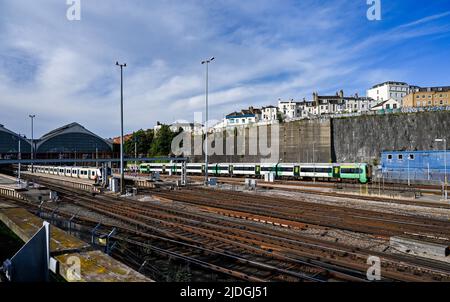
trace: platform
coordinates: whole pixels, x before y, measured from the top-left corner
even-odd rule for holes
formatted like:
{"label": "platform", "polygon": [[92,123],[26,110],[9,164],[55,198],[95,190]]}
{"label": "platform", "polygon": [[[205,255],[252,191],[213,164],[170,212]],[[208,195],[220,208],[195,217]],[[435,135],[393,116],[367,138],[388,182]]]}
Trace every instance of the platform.
{"label": "platform", "polygon": [[434,240],[427,238],[426,239],[422,238],[407,236],[395,236],[390,238],[390,246],[394,249],[404,253],[415,255],[420,257],[432,259],[450,263],[450,247],[449,243],[441,240]]}
{"label": "platform", "polygon": [[[99,251],[91,250],[90,245],[68,234],[57,227],[51,226],[51,238],[50,247],[51,253],[58,253],[55,257],[59,264],[58,274],[68,281],[85,282],[153,282],[148,278],[109,256]],[[0,202],[0,220],[7,226],[21,239],[25,242],[31,238],[43,224],[43,220],[24,209],[13,205],[7,202]],[[81,265],[80,274],[76,280],[72,279],[68,274],[68,268],[73,267],[73,259],[78,259]]]}

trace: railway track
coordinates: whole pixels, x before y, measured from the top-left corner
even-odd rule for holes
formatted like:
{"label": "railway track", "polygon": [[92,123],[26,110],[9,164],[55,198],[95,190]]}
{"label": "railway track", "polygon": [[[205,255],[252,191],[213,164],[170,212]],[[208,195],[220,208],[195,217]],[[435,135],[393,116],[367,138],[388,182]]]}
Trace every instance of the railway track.
{"label": "railway track", "polygon": [[[241,279],[247,280],[284,281],[364,280],[368,255],[374,255],[374,252],[353,248],[340,244],[317,240],[287,231],[282,228],[275,228],[252,221],[237,220],[210,214],[219,214],[223,216],[224,202],[218,207],[209,203],[205,206],[204,198],[211,199],[211,190],[200,190],[200,195],[191,196],[191,192],[181,192],[185,196],[190,196],[204,203],[200,205],[190,200],[183,199],[175,192],[155,192],[156,196],[195,206],[199,211],[194,212],[165,203],[154,204],[101,196],[94,199],[86,193],[47,183],[49,187],[62,193],[65,201],[119,220],[148,235],[154,235],[177,242],[175,249],[181,257],[190,257],[198,260],[198,252],[201,247],[205,253],[213,253],[220,262],[216,263],[204,262],[217,266],[216,271],[228,269],[233,277],[243,274]],[[424,261],[416,261],[411,257],[389,256],[383,252],[377,255],[383,257],[383,277],[387,280],[417,281],[432,280],[436,281],[449,280],[449,268],[440,264]],[[256,207],[248,207],[248,203],[255,202],[244,195],[228,197],[225,202],[238,198],[246,201],[247,205],[245,213],[250,214]],[[281,207],[269,207],[263,199],[261,205],[265,210],[278,211]],[[145,244],[138,240],[134,240],[135,244]],[[239,207],[236,201],[232,206]],[[191,256],[196,250],[196,257]],[[238,262],[238,269],[233,270],[236,266]]]}
{"label": "railway track", "polygon": [[[419,201],[415,200],[407,200],[396,198],[389,198],[370,195],[365,195],[346,193],[322,191],[304,188],[304,187],[319,188],[325,188],[329,189],[336,188],[336,184],[322,183],[304,183],[298,184],[298,181],[277,181],[274,183],[266,183],[262,182],[257,185],[260,187],[271,189],[277,189],[287,191],[323,196],[362,200],[386,203],[390,203],[435,208],[446,209],[450,209],[450,205],[441,203]],[[237,185],[243,185],[243,179],[230,178],[226,177],[217,178],[219,183]],[[194,176],[189,176],[190,179],[204,180],[202,177]],[[169,179],[174,179],[174,177],[165,176]],[[359,184],[355,186],[359,188]]]}
{"label": "railway track", "polygon": [[[297,198],[293,200],[285,198],[238,192],[215,190],[196,188],[197,189],[170,192],[164,191],[152,193],[156,196],[187,203],[223,210],[233,211],[255,215],[262,217],[269,221],[275,219],[283,220],[289,228],[289,221],[307,225],[315,225],[377,235],[386,237],[406,234],[404,233],[420,234],[424,236],[435,236],[448,239],[450,235],[450,222],[446,220],[441,220],[419,217],[385,213],[367,210],[308,202],[305,198]],[[291,224],[294,228],[299,225]]]}

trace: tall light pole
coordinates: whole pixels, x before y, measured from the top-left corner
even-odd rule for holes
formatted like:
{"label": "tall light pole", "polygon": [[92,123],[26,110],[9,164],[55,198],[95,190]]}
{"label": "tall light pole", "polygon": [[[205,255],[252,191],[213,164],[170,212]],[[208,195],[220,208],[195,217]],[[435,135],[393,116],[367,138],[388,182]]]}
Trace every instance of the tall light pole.
{"label": "tall light pole", "polygon": [[123,68],[127,66],[126,63],[120,65],[117,61],[115,66],[119,66],[121,71],[121,126],[120,147],[120,174],[121,178],[120,185],[120,191],[122,195],[124,192],[124,158],[123,149],[124,151],[123,144],[123,94]]}
{"label": "tall light pole", "polygon": [[[21,157],[21,136],[22,135],[18,134],[19,135],[18,146],[18,158],[19,160],[23,159]],[[18,168],[18,184],[20,187],[21,181],[21,164],[19,161]]]}
{"label": "tall light pole", "polygon": [[446,156],[447,150],[447,142],[446,138],[442,138],[444,139],[435,139],[436,142],[443,142],[444,144],[444,175],[445,173],[444,180],[444,198],[446,201],[448,197],[447,186],[447,154]]}
{"label": "tall light pole", "polygon": [[133,133],[134,143],[135,151],[134,149],[135,153],[134,151],[135,159],[136,159],[135,162],[135,168],[137,172],[137,138],[135,133]]}
{"label": "tall light pole", "polygon": [[209,78],[209,64],[216,58],[212,57],[211,59],[202,61],[201,63],[202,65],[206,65],[206,101],[205,128],[205,184],[207,187],[208,183],[208,124],[207,126],[208,120],[208,98]]}
{"label": "tall light pole", "polygon": [[[34,118],[37,116],[35,115],[29,115],[29,116],[31,119],[31,158],[33,161],[34,157]],[[31,172],[34,173],[34,164],[32,160],[31,167]]]}

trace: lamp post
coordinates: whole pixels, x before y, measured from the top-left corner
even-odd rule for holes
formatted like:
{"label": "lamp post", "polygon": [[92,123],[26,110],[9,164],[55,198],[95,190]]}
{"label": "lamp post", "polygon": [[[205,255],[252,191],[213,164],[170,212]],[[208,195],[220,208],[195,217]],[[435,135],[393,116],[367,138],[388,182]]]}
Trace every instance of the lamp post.
{"label": "lamp post", "polygon": [[212,57],[211,59],[202,61],[201,63],[202,65],[206,65],[206,102],[206,107],[205,112],[206,110],[205,119],[205,184],[207,187],[208,183],[208,124],[207,126],[208,120],[208,100],[209,70],[209,64],[216,58]]}
{"label": "lamp post", "polygon": [[[21,142],[20,135],[19,133],[18,149],[18,159],[21,160]],[[18,183],[20,187],[21,181],[21,164],[19,161],[18,168]]]}
{"label": "lamp post", "polygon": [[133,133],[134,143],[135,151],[134,149],[135,160],[136,158],[135,163],[135,169],[137,172],[137,138],[135,133]]}
{"label": "lamp post", "polygon": [[[31,120],[31,159],[34,160],[34,117],[35,119],[36,115],[29,115],[29,116]],[[34,173],[34,164],[32,160],[31,167],[31,172]]]}
{"label": "lamp post", "polygon": [[447,188],[447,154],[446,156],[447,150],[447,142],[446,138],[442,138],[444,139],[435,139],[436,142],[443,142],[444,144],[444,182],[444,199],[446,202],[448,197]]}
{"label": "lamp post", "polygon": [[121,179],[120,184],[120,193],[123,194],[124,192],[124,158],[123,149],[124,151],[123,144],[123,94],[123,68],[127,66],[126,63],[122,64],[119,64],[119,62],[116,62],[116,66],[120,66],[121,76],[121,101],[120,106],[121,104],[121,126],[120,147],[120,175]]}

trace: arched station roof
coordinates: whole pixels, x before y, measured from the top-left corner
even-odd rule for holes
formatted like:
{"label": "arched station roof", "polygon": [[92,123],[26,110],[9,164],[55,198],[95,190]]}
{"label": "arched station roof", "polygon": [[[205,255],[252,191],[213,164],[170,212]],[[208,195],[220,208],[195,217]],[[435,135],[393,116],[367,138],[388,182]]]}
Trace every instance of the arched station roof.
{"label": "arched station roof", "polygon": [[91,132],[79,124],[77,123],[72,123],[54,130],[42,136],[37,144],[37,153],[61,153],[78,152],[82,153],[107,152],[112,152],[112,144],[104,139]]}
{"label": "arched station roof", "polygon": [[31,153],[31,143],[25,138],[16,133],[12,132],[12,131],[7,129],[2,125],[0,123],[0,153],[4,154],[11,153],[19,153],[19,140],[20,142],[20,151],[24,153]]}

